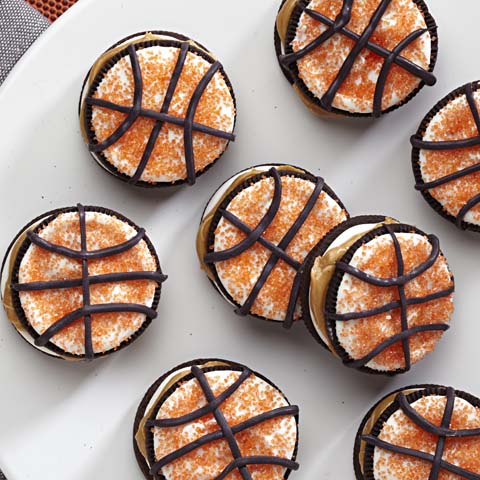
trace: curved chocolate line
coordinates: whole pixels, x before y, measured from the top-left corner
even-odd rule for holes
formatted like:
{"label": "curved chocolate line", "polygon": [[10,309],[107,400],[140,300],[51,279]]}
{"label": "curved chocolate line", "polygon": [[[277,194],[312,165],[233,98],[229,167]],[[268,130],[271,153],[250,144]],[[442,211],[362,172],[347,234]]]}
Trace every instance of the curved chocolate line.
{"label": "curved chocolate line", "polygon": [[[255,229],[252,230],[239,219],[238,219],[226,210],[221,211],[222,216],[249,236],[233,247],[222,251],[209,253],[204,257],[204,261],[208,264],[227,260],[235,257],[241,254],[249,248],[261,238],[265,230],[270,226],[276,215],[280,206],[282,193],[282,188],[281,179],[277,169],[271,168],[268,173],[273,177],[274,183],[274,188],[272,201],[268,210]],[[284,255],[277,246],[265,239],[264,242],[269,242],[269,249],[275,248],[277,253]]]}
{"label": "curved chocolate line", "polygon": [[[351,12],[353,5],[353,0],[344,0],[341,11],[337,16],[335,20],[330,27],[314,40],[312,42],[296,52],[279,56],[279,62],[286,67],[292,63],[299,60],[324,43],[334,35],[339,32],[350,22],[351,16]],[[309,14],[312,18],[316,18],[310,13],[314,11],[306,9],[305,13]]]}
{"label": "curved chocolate line", "polygon": [[69,313],[53,324],[42,334],[35,340],[35,345],[40,346],[44,346],[48,343],[50,339],[60,331],[67,327],[76,320],[87,315],[106,313],[126,312],[139,313],[145,314],[148,318],[154,318],[158,315],[156,311],[144,305],[125,303],[110,303],[106,304],[98,304],[85,306]]}
{"label": "curved chocolate line", "polygon": [[452,438],[463,438],[476,436],[480,436],[480,428],[472,429],[453,430],[448,428],[448,426],[443,426],[439,427],[433,424],[420,415],[411,405],[404,394],[400,393],[397,397],[397,400],[402,410],[408,418],[409,418],[417,425],[427,432],[438,436],[442,436]]}
{"label": "curved chocolate line", "polygon": [[473,88],[472,83],[468,83],[465,87],[465,94],[473,117],[478,131],[480,132],[480,114],[478,110],[474,96]]}
{"label": "curved chocolate line", "polygon": [[419,184],[415,184],[415,189],[421,191],[427,190],[446,184],[459,178],[461,178],[475,172],[480,171],[480,163],[470,166],[458,171],[440,178],[431,182]]}
{"label": "curved chocolate line", "polygon": [[341,261],[337,263],[337,267],[339,270],[349,274],[359,279],[376,286],[385,287],[404,285],[422,274],[433,266],[440,254],[439,241],[435,235],[429,235],[428,238],[432,245],[432,251],[429,257],[426,261],[415,268],[409,273],[397,277],[387,278],[379,278],[361,271],[358,269],[346,263]]}
{"label": "curved chocolate line", "polygon": [[[430,72],[415,64],[406,58],[398,55],[394,60],[394,63],[398,65],[408,72],[420,78],[426,85],[431,86],[435,85],[437,81],[436,77]],[[378,44],[368,41],[364,47],[385,59],[388,58],[391,52]],[[306,9],[305,12],[313,18],[323,23],[328,26],[332,26],[334,23],[331,19],[314,10]],[[360,35],[346,28],[342,28],[339,33],[356,42],[360,39]]]}
{"label": "curved chocolate line", "polygon": [[[242,453],[233,433],[232,429],[221,410],[217,408],[212,412],[215,419],[219,425],[224,435],[224,437],[228,444],[234,459],[238,459],[242,457]],[[196,366],[192,366],[192,373],[199,383],[208,402],[214,401],[215,397],[206,377],[203,371]],[[243,479],[244,480],[253,480],[249,469],[243,466],[239,468],[239,472]]]}
{"label": "curved chocolate line", "polygon": [[[394,244],[395,254],[397,259],[398,275],[400,277],[404,276],[405,269],[404,260],[399,241],[392,228],[391,225],[385,225],[385,228],[390,235]],[[409,327],[408,322],[407,311],[408,305],[405,290],[405,285],[398,285],[398,289],[400,305],[401,327],[402,331],[408,331]],[[402,341],[405,363],[405,370],[411,370],[411,352],[410,348],[409,337],[405,337]]]}
{"label": "curved chocolate line", "polygon": [[372,16],[368,25],[365,29],[345,60],[334,81],[332,82],[320,101],[322,107],[331,112],[333,101],[341,86],[347,78],[358,56],[367,44],[390,4],[392,0],[382,0]]}
{"label": "curved chocolate line", "polygon": [[130,249],[136,245],[142,240],[146,233],[144,229],[140,228],[135,236],[121,244],[106,248],[94,251],[78,251],[62,246],[54,244],[42,238],[37,234],[31,231],[27,232],[26,236],[34,244],[48,251],[62,255],[69,258],[78,259],[88,259],[88,260],[108,257],[122,253]]}
{"label": "curved chocolate line", "polygon": [[133,107],[127,117],[109,138],[102,142],[97,144],[89,144],[90,151],[97,153],[102,151],[113,145],[115,143],[130,129],[139,116],[142,103],[143,87],[143,82],[140,67],[135,49],[133,45],[129,45],[128,50],[132,68],[132,72],[134,80],[134,92]]}
{"label": "curved chocolate line", "polygon": [[[189,46],[188,42],[182,42],[176,64],[173,71],[161,109],[161,113],[168,113],[173,96],[182,72],[187,55]],[[141,159],[134,174],[128,182],[134,184],[139,181],[151,157],[156,142],[165,122],[161,121],[157,121],[151,133]]]}
{"label": "curved chocolate line", "polygon": [[244,479],[251,479],[251,474],[246,466],[250,464],[266,464],[281,465],[293,469],[298,469],[298,463],[278,457],[255,456],[251,457],[243,457],[236,441],[235,435],[266,421],[283,416],[297,416],[299,412],[298,406],[290,406],[282,407],[260,414],[232,427],[227,422],[220,408],[221,404],[242,385],[252,372],[245,368],[235,383],[219,396],[215,397],[204,372],[198,366],[193,366],[190,370],[198,382],[209,404],[194,412],[175,419],[147,420],[146,428],[154,427],[167,428],[187,424],[211,412],[219,425],[220,430],[207,434],[171,453],[163,457],[152,466],[150,472],[152,476],[156,476],[164,466],[205,445],[214,441],[225,439],[230,447],[234,460],[215,480],[221,479],[237,468]]}
{"label": "curved chocolate line", "polygon": [[[217,431],[207,434],[171,453],[163,457],[154,464],[152,468],[152,472],[154,471],[157,473],[166,465],[211,442],[220,440],[224,438],[224,434],[222,430],[217,430]],[[258,415],[232,427],[232,431],[235,435],[266,421],[283,416],[298,415],[298,407],[289,406],[287,407],[283,407]],[[188,421],[182,423],[190,423]]]}
{"label": "curved chocolate line", "polygon": [[[326,313],[327,317],[335,321],[346,321],[357,320],[374,316],[391,311],[401,306],[401,302],[397,300],[380,307],[369,310],[344,314],[332,314]],[[407,298],[407,306],[417,305],[430,302],[431,301],[446,297],[454,293],[455,289],[453,286],[448,289],[440,291],[424,297],[412,298]]]}
{"label": "curved chocolate line", "polygon": [[[84,340],[85,356],[88,361],[93,360],[94,354],[92,339],[91,318],[91,314],[86,314],[84,317]],[[82,259],[82,296],[84,308],[90,306],[90,293],[88,265],[88,261],[84,256]],[[87,252],[87,238],[86,223],[85,208],[80,204],[77,205],[78,210],[81,242],[81,254]]]}
{"label": "curved chocolate line", "polygon": [[249,369],[244,369],[238,379],[234,383],[211,402],[195,411],[177,418],[162,419],[148,420],[146,423],[146,428],[152,427],[169,428],[178,426],[195,421],[199,418],[212,412],[216,408],[217,408],[233,394],[237,391],[240,386],[253,374]]}
{"label": "curved chocolate line", "polygon": [[436,142],[428,141],[424,141],[416,136],[411,136],[411,143],[413,147],[424,150],[435,151],[463,149],[472,147],[480,145],[480,135],[478,136],[466,139],[449,141],[440,141]]}
{"label": "curved chocolate line", "polygon": [[[103,283],[107,283],[140,280],[150,280],[155,281],[159,284],[164,282],[168,277],[159,272],[139,271],[133,272],[118,272],[114,273],[91,276],[88,277],[89,284],[94,285]],[[14,291],[21,292],[28,292],[45,290],[64,289],[73,288],[82,286],[82,278],[77,279],[59,280],[22,283],[15,283],[10,286]]]}
{"label": "curved chocolate line", "polygon": [[283,322],[283,326],[285,329],[289,329],[293,326],[294,320],[294,316],[301,285],[302,277],[304,273],[303,268],[305,261],[304,263],[297,272],[292,286],[290,297],[287,309],[285,321]]}
{"label": "curved chocolate line", "polygon": [[[140,116],[151,119],[164,122],[183,127],[185,121],[181,118],[167,113],[163,113],[148,109],[142,108],[140,111]],[[197,131],[202,133],[231,141],[235,141],[236,136],[232,133],[216,129],[193,121],[192,126],[193,131]],[[116,104],[102,99],[98,99],[89,97],[84,101],[90,105],[97,106],[101,108],[105,108],[127,114],[131,111],[131,107]]]}
{"label": "curved chocolate line", "polygon": [[[420,451],[391,444],[371,435],[365,435],[360,438],[366,443],[382,449],[403,455],[409,456],[433,463],[434,459],[433,455]],[[460,476],[468,480],[480,480],[480,475],[470,472],[448,462],[441,460],[440,463],[440,468]]]}
{"label": "curved chocolate line", "polygon": [[406,48],[418,38],[429,30],[425,28],[414,31],[411,33],[401,41],[387,57],[384,62],[377,82],[374,97],[374,103],[373,112],[374,116],[378,118],[381,114],[382,110],[382,103],[384,90],[386,86],[386,83],[390,69],[395,60],[405,48]]}
{"label": "curved chocolate line", "polygon": [[473,208],[479,204],[480,204],[480,193],[479,193],[471,199],[463,206],[458,215],[456,220],[456,224],[458,228],[463,228],[463,223],[466,216]]}
{"label": "curved chocolate line", "polygon": [[[318,177],[316,185],[313,192],[304,208],[287,233],[279,243],[278,247],[285,251],[288,246],[309,216],[315,205],[323,189],[325,184],[323,179]],[[239,315],[247,315],[259,293],[279,259],[277,255],[272,253],[261,274],[243,306],[239,309],[236,310]]]}
{"label": "curved chocolate line", "polygon": [[[298,271],[302,263],[299,262],[282,250],[279,247],[262,236],[260,236],[256,241],[269,250],[277,255],[288,264]],[[252,231],[247,225],[228,211],[226,210],[219,210],[222,216],[240,230],[249,235]],[[213,252],[205,256],[205,263],[214,263],[220,261],[215,257],[214,261],[211,257],[217,254],[223,254],[226,250],[219,252]],[[244,249],[236,255],[229,256],[223,259],[224,260],[235,257],[247,249]],[[247,241],[251,237],[247,237],[242,243]],[[231,251],[237,247],[232,247]]]}
{"label": "curved chocolate line", "polygon": [[221,68],[221,64],[217,61],[212,64],[207,72],[197,86],[190,100],[186,115],[184,129],[184,139],[185,159],[186,163],[188,184],[193,185],[195,182],[195,169],[193,145],[193,129],[192,124],[199,103],[204,91],[217,71]]}
{"label": "curved chocolate line", "polygon": [[429,324],[427,325],[421,325],[404,330],[388,339],[380,344],[367,355],[359,360],[347,361],[343,363],[350,368],[359,368],[363,367],[389,347],[400,341],[411,337],[418,333],[430,331],[447,331],[450,327],[446,324]]}
{"label": "curved chocolate line", "polygon": [[[441,464],[445,447],[446,437],[442,436],[438,439],[432,467],[429,477],[429,480],[437,480],[440,474]],[[441,426],[443,428],[447,428],[450,424],[452,418],[455,405],[455,392],[452,388],[448,388],[446,393],[447,399],[446,405],[443,416]]]}
{"label": "curved chocolate line", "polygon": [[265,456],[250,456],[236,459],[229,464],[224,470],[215,480],[222,480],[226,478],[228,474],[234,470],[243,466],[250,465],[261,465],[268,464],[277,465],[293,470],[298,470],[299,466],[296,462],[286,459],[277,457]]}

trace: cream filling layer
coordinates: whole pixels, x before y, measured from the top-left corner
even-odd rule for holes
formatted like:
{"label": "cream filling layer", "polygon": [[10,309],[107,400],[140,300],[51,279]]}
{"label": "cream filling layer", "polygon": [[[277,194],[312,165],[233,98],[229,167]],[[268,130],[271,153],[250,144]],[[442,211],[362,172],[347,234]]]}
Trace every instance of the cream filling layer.
{"label": "cream filling layer", "polygon": [[[342,253],[346,252],[345,247],[347,249],[361,237],[372,231],[380,225],[378,224],[362,224],[351,227],[340,234],[330,245],[322,256],[323,258],[327,258],[333,252],[338,249],[340,249]],[[315,275],[315,266],[312,273],[312,280],[310,286],[309,295],[310,315],[313,320],[313,323],[315,330],[319,336],[326,345],[331,346],[331,339],[326,335],[327,329],[324,317],[318,319],[317,309],[313,307],[314,299],[314,294],[312,293],[312,289],[316,282]],[[328,262],[323,268],[334,267],[338,259],[337,255],[333,255],[332,262]],[[326,293],[328,289],[328,282],[326,282],[325,287],[322,309],[323,311]],[[333,270],[332,268],[331,274],[333,274]]]}

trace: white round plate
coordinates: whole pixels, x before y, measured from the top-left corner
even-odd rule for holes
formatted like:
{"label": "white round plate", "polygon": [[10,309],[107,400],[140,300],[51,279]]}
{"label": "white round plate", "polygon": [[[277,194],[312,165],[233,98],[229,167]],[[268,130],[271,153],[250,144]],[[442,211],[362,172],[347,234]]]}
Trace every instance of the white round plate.
{"label": "white round plate", "polygon": [[[480,378],[477,371],[480,323],[477,305],[480,237],[460,232],[430,209],[413,187],[409,139],[428,110],[449,91],[480,76],[477,64],[479,1],[463,0],[461,8],[449,0],[433,0],[429,2],[440,28],[440,55],[436,71],[439,81],[436,87],[424,89],[410,104],[378,121],[327,121],[316,118],[300,102],[281,73],[274,54],[273,27],[279,0],[246,0],[236,3],[219,0],[82,0],[48,29],[17,65],[0,90],[0,206],[0,252],[4,251],[17,231],[38,214],[57,207],[74,205],[78,202],[109,207],[123,213],[145,228],[156,246],[168,280],[164,285],[158,316],[145,335],[124,351],[89,365],[72,365],[40,355],[20,339],[2,312],[0,326],[0,466],[10,480],[142,479],[132,451],[132,426],[136,407],[148,386],[165,371],[182,362],[199,357],[221,357],[236,360],[258,370],[276,382],[301,409],[300,471],[290,477],[296,480],[355,479],[351,463],[355,431],[366,410],[384,393],[407,384],[430,382],[452,385],[480,395]],[[437,235],[457,280],[456,311],[452,326],[437,350],[410,373],[393,379],[375,378],[345,368],[314,341],[300,322],[292,331],[251,318],[237,317],[200,271],[195,252],[195,236],[202,209],[215,188],[230,175],[250,165],[272,162],[294,163],[325,177],[353,214],[381,213],[396,217]],[[93,162],[81,137],[76,108],[83,78],[98,54],[127,34],[150,29],[171,30],[186,34],[208,46],[221,59],[234,86],[238,101],[237,139],[220,162],[191,188],[151,191],[131,187],[111,177]]]}

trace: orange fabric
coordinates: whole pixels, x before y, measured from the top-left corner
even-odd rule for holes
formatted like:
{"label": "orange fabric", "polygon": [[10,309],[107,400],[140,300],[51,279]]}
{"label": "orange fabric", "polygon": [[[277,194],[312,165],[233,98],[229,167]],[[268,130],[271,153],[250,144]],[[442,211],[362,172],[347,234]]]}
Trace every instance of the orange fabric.
{"label": "orange fabric", "polygon": [[77,0],[26,0],[27,2],[39,11],[47,18],[52,22],[54,21],[69,8],[74,4],[75,4]]}

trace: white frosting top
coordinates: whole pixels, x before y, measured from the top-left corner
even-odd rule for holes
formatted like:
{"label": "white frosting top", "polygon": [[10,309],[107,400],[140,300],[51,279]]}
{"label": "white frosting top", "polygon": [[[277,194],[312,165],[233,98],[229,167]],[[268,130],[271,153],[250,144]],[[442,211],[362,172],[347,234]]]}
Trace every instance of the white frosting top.
{"label": "white frosting top", "polygon": [[[233,261],[216,262],[215,267],[220,281],[225,289],[238,304],[243,305],[246,301],[259,278],[271,254],[266,248],[255,246],[242,254],[242,259],[237,258]],[[290,245],[287,253],[301,263],[315,245],[331,228],[347,218],[338,202],[323,190],[312,211]],[[257,296],[251,311],[256,314],[274,321],[285,321],[289,296],[284,293],[292,288],[289,277],[295,277],[295,271],[291,266],[282,265],[283,261],[279,261]],[[291,226],[307,200],[313,192],[314,182],[291,175],[282,177],[282,197],[279,211],[268,230],[274,236],[268,239],[277,245]],[[273,178],[266,178],[258,181],[239,192],[228,206],[228,210],[246,223],[254,225],[266,214],[271,204],[273,192]],[[232,242],[239,230],[222,216],[217,226],[214,241],[214,252],[220,252],[233,246]],[[223,194],[236,178],[244,172],[240,172],[221,187],[209,203],[205,214],[210,213]],[[301,314],[300,305],[297,303],[295,317],[299,318]],[[284,283],[281,302],[278,297],[281,289],[278,282]],[[262,166],[260,170],[266,171],[272,166]],[[271,275],[277,275],[276,280],[271,280]],[[279,268],[286,270],[279,272]],[[241,263],[234,265],[236,261]]]}
{"label": "white frosting top", "polygon": [[[78,288],[44,290],[37,292],[20,292],[20,300],[27,319],[34,330],[41,334],[62,317],[83,305],[82,289]],[[45,251],[32,243],[21,260],[19,271],[19,283],[77,278],[81,278],[81,261]],[[119,347],[121,343],[127,340],[141,328],[146,319],[145,314],[121,312],[109,314],[92,314],[92,329],[93,345],[95,353],[105,352]],[[134,237],[138,233],[133,227],[119,219],[103,213],[86,211],[86,217],[88,250],[92,251],[122,243]],[[91,304],[122,303],[134,303],[152,307],[156,285],[152,280],[138,282],[117,282],[90,286]],[[141,240],[135,247],[121,254],[111,257],[89,261],[89,276],[120,271],[156,271],[156,262],[145,241]],[[55,244],[59,244],[80,250],[80,233],[78,229],[78,212],[61,213],[38,233],[40,237]],[[85,354],[83,324],[77,321],[53,337],[51,342],[67,352],[78,355]],[[107,232],[111,232],[111,239]]]}
{"label": "white frosting top", "polygon": [[[351,50],[353,42],[340,33],[334,35],[316,50],[297,62],[301,79],[316,98],[321,99],[336,76]],[[346,90],[338,92],[333,102],[333,107],[353,113],[371,114],[373,110],[373,92],[366,97],[357,93],[362,90],[374,92],[384,60],[367,49],[363,49],[358,56],[349,76],[349,84]],[[396,38],[399,27],[406,31],[406,35],[418,29],[427,28],[422,12],[413,0],[393,0],[377,27],[371,40],[382,45],[389,44],[391,38]],[[301,13],[293,44],[295,52],[304,47],[330,27],[312,18],[307,13]],[[386,89],[383,97],[382,110],[386,110],[404,100],[422,81],[410,74],[406,74],[412,78],[395,79],[393,91]],[[409,48],[408,52],[401,53],[423,68],[428,70],[432,47],[432,40],[428,31],[416,41],[414,49]],[[355,23],[356,29],[350,24],[346,27],[360,34],[367,25],[372,11],[372,0],[355,0],[351,22]],[[307,5],[308,9],[324,12],[334,8],[339,2],[334,3],[329,0],[313,0]],[[401,25],[405,14],[408,18],[408,28]],[[400,93],[400,88],[404,88],[407,81],[409,88]],[[387,84],[393,80],[390,75]],[[334,14],[330,19],[335,20]]]}
{"label": "white frosting top", "polygon": [[[427,480],[432,467],[431,463],[390,452],[375,446],[374,453],[374,472],[375,480],[403,480],[410,479]],[[437,437],[424,432],[405,416],[402,410],[397,410],[385,423],[379,436],[380,439],[392,444],[420,450],[431,455],[435,455]],[[477,436],[470,439],[447,439],[443,459],[455,465],[470,469],[464,460],[470,458],[478,464],[478,459],[480,455],[480,441]],[[464,428],[480,428],[480,409],[476,408],[464,399],[457,397],[455,400],[454,415],[453,419]],[[440,423],[447,399],[443,396],[431,395],[420,399],[412,403],[412,407],[424,417],[427,413],[431,418],[437,418],[436,424]],[[461,478],[442,470],[441,478],[447,480]]]}
{"label": "white frosting top", "polygon": [[[151,46],[137,51],[138,58],[143,80],[142,107],[160,112],[179,53],[179,47]],[[146,182],[173,182],[186,178],[186,169],[184,145],[184,128],[167,122],[163,126],[147,166],[140,179]],[[231,92],[221,72],[219,70],[209,83],[201,98],[194,120],[220,130],[232,133],[235,121],[235,107]],[[140,117],[126,134],[112,146],[103,151],[104,156],[118,170],[129,177],[133,176],[145,150],[155,120]],[[200,79],[212,64],[196,53],[188,52],[183,71],[173,97],[168,113],[179,118],[185,118],[190,99]],[[122,105],[131,105],[133,97],[133,78],[130,58],[125,56],[109,69],[98,86],[95,97],[108,99]],[[193,133],[193,147],[196,171],[201,171],[220,156],[226,147],[229,141],[203,134]],[[98,139],[105,140],[119,126],[125,115],[94,107],[92,111],[92,126]]]}
{"label": "white frosting top", "polygon": [[[294,453],[297,439],[297,426],[294,416],[284,416],[272,421],[262,423],[235,436],[243,455],[270,455],[291,459]],[[221,410],[228,422],[232,426],[268,411],[289,405],[283,394],[271,385],[255,375],[251,375],[222,405]],[[233,460],[228,444],[224,439],[204,445],[199,448],[162,468],[161,473],[169,480],[181,480],[187,478],[194,478],[200,480],[212,480]],[[221,429],[212,414],[178,427],[154,429],[154,446],[157,460],[204,435]],[[207,402],[195,378],[180,385],[161,405],[156,418],[174,418],[205,406]],[[240,372],[228,370],[219,370],[205,373],[206,377],[216,397],[238,379]],[[171,378],[181,372],[187,372],[189,367],[175,372],[161,384],[147,406],[146,411],[154,406]],[[269,478],[282,480],[286,469],[279,467],[269,467]],[[263,467],[250,466],[253,480],[262,480]]]}
{"label": "white frosting top", "polygon": [[[438,129],[445,125],[446,120],[451,116],[455,115],[455,111],[469,109],[468,101],[465,95],[460,95],[451,101],[439,111],[435,115],[431,120],[428,125],[423,136],[423,141],[439,141],[438,134]],[[429,191],[448,213],[455,216],[459,213],[460,205],[457,199],[457,194],[461,194],[462,186],[459,182],[451,182],[440,189],[438,188]],[[450,162],[455,161],[455,169],[452,171],[459,171],[472,165],[480,163],[480,148],[471,148],[460,157],[459,151],[441,152],[445,157],[443,161],[448,172],[451,172],[450,166]],[[439,178],[438,173],[439,168],[435,168],[435,176],[428,168],[431,161],[428,157],[433,155],[438,156],[437,152],[428,152],[422,149],[419,153],[419,163],[423,180],[426,184]],[[465,222],[475,225],[480,226],[480,215],[477,208],[469,211],[465,217]],[[452,137],[448,140],[457,140],[462,139],[460,129],[459,132],[452,132]],[[480,105],[480,90],[477,90],[474,94],[477,105]],[[477,179],[477,189],[471,193],[480,193],[480,184]],[[479,173],[468,176],[469,179],[480,178],[472,176]]]}
{"label": "white frosting top", "polygon": [[[353,282],[359,282],[346,272],[342,278],[337,295],[337,314],[343,314],[367,310],[372,307],[365,302],[371,301],[371,292],[360,290],[354,286]],[[443,289],[437,285],[451,285],[451,276],[446,260],[440,255],[435,265],[421,276],[411,281],[407,287],[407,297],[413,295],[408,293],[408,288],[419,289],[423,292],[433,293]],[[336,333],[340,344],[352,358],[357,358],[355,352],[363,337],[357,329],[358,323],[365,321],[361,320],[341,321],[336,322]],[[359,248],[353,256],[349,264],[354,267],[362,269],[359,264],[366,262],[376,254],[376,248],[388,244],[393,244],[391,237],[385,234],[376,237]],[[437,309],[431,312],[433,318],[430,322],[426,322],[418,317],[418,312],[414,305],[407,308],[407,317],[409,326],[428,323],[448,323],[450,319],[453,299],[449,298],[450,308],[441,311]],[[438,339],[413,342],[413,336],[410,340],[412,365],[419,361],[433,349]],[[400,326],[393,322],[393,310],[369,319],[369,322],[375,322],[383,326],[381,337],[388,332],[387,338],[400,331]],[[401,245],[409,241],[413,246],[420,245],[431,251],[430,241],[424,236],[416,233],[395,233]],[[389,358],[389,369],[375,357],[365,366],[374,370],[383,371],[389,371],[404,368],[404,360],[399,358],[398,363],[392,364],[393,360]],[[377,307],[382,305],[382,297],[379,297]],[[362,271],[375,275],[374,271]],[[433,309],[435,302],[429,302]],[[401,251],[405,255],[405,246]],[[429,279],[430,270],[433,276]]]}

